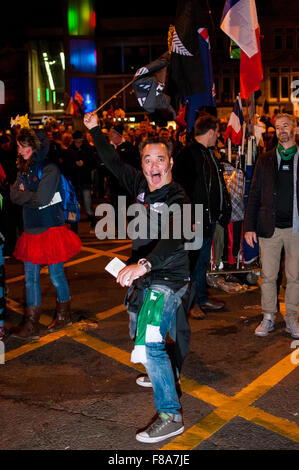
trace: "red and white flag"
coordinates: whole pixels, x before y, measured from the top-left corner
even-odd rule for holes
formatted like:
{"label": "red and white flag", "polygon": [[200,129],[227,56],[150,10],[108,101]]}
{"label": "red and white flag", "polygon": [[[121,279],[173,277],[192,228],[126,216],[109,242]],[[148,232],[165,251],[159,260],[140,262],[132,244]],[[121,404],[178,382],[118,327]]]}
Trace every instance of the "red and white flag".
{"label": "red and white flag", "polygon": [[221,21],[221,28],[233,41],[237,43],[241,50],[240,69],[240,94],[241,98],[248,99],[251,93],[252,93],[260,88],[260,83],[263,78],[263,71],[261,58],[260,41],[260,32],[256,8],[255,0],[226,0]]}
{"label": "red and white flag", "polygon": [[242,127],[244,120],[243,116],[242,103],[240,97],[238,96],[235,103],[233,110],[231,114],[225,134],[225,143],[228,138],[232,139],[231,140],[233,145],[237,146],[241,145],[242,139]]}

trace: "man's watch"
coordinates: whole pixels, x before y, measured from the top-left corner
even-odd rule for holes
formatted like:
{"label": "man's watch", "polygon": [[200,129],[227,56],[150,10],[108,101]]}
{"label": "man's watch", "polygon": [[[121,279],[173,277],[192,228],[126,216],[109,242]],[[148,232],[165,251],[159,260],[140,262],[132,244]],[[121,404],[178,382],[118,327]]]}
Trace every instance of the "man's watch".
{"label": "man's watch", "polygon": [[145,258],[141,258],[143,259],[139,259],[137,264],[140,265],[144,266],[148,274],[149,271],[150,272],[152,267],[150,262]]}

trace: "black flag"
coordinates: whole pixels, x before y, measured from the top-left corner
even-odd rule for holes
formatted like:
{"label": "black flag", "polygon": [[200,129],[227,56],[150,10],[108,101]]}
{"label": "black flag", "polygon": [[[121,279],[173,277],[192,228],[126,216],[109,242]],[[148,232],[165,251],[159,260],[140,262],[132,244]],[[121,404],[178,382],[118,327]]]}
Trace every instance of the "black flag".
{"label": "black flag", "polygon": [[174,110],[170,105],[170,98],[164,94],[165,83],[166,79],[167,69],[169,62],[169,55],[166,51],[160,58],[137,70],[134,78],[133,85],[132,85],[136,95],[138,102],[144,109],[150,113],[158,111],[162,112],[170,120],[176,119],[176,114]]}
{"label": "black flag", "polygon": [[179,104],[179,100],[185,97],[204,92],[206,88],[203,64],[198,36],[198,30],[202,25],[202,18],[198,0],[178,0],[178,2],[175,25],[170,27],[169,32],[169,48],[171,52],[170,59],[167,88],[167,94],[171,96],[172,102],[176,109]]}

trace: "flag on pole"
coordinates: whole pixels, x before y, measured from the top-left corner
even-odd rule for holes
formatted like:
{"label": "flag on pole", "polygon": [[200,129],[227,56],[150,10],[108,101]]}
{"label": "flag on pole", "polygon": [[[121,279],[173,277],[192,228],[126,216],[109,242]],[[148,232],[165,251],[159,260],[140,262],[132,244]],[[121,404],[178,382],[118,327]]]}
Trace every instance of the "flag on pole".
{"label": "flag on pole", "polygon": [[229,137],[233,145],[237,146],[242,144],[242,127],[244,120],[243,116],[242,103],[239,95],[238,94],[233,110],[231,114],[225,134],[225,143]]}
{"label": "flag on pole", "polygon": [[216,98],[215,85],[213,76],[213,72],[211,54],[211,50],[209,37],[207,28],[202,27],[198,29],[198,38],[203,66],[204,69],[205,89],[202,93],[194,94],[188,98],[188,103],[186,117],[187,127],[187,131],[190,132],[194,125],[196,118],[197,112],[200,108],[205,107],[212,107],[216,108]]}
{"label": "flag on pole", "polygon": [[176,114],[170,103],[170,99],[164,92],[168,63],[169,65],[169,55],[167,51],[161,57],[147,65],[140,68],[136,71],[132,85],[137,99],[140,106],[150,113],[154,113],[156,111],[160,111],[160,113],[165,113],[169,120],[173,120],[176,118]]}
{"label": "flag on pole", "polygon": [[261,57],[260,42],[260,33],[257,15],[255,0],[226,0],[220,26],[223,31],[241,48],[240,71],[240,94],[241,98],[248,99],[251,93],[252,93],[260,88],[260,83],[263,78],[263,73]]}
{"label": "flag on pole", "polygon": [[170,61],[167,88],[167,94],[171,96],[172,103],[176,110],[179,108],[179,101],[187,96],[204,92],[206,88],[204,74],[204,67],[198,39],[198,28],[201,23],[200,9],[199,0],[178,0],[176,17],[174,26],[169,27],[169,39]]}

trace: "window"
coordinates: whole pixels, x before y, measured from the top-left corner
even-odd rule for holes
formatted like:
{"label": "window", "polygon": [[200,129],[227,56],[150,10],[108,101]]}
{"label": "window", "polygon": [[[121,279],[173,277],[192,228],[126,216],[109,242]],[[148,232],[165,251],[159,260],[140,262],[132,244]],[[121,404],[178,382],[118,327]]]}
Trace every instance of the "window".
{"label": "window", "polygon": [[97,107],[97,82],[95,78],[86,78],[80,77],[78,78],[71,78],[71,94],[74,100],[75,98],[76,92],[80,94],[84,99],[84,112],[86,113],[94,111]]}
{"label": "window", "polygon": [[274,38],[274,48],[277,49],[282,49],[282,36],[278,35],[277,34]]}
{"label": "window", "polygon": [[294,47],[294,45],[293,36],[289,35],[287,36],[286,37],[286,48],[289,49],[293,49]]}
{"label": "window", "polygon": [[[124,73],[130,73],[134,74],[139,68],[145,66],[150,62],[149,57],[149,48],[145,46],[146,47],[124,47]],[[155,60],[159,57],[156,57],[152,60]]]}
{"label": "window", "polygon": [[101,73],[106,74],[119,74],[123,72],[122,65],[122,59],[121,48],[119,47],[104,47],[102,50],[102,62]]}
{"label": "window", "polygon": [[281,78],[281,98],[288,98],[290,94],[289,83],[289,77],[284,76],[282,77]]}
{"label": "window", "polygon": [[273,98],[278,98],[278,77],[271,77],[270,80],[270,97]]}
{"label": "window", "polygon": [[29,45],[29,58],[30,108],[30,112],[34,113],[50,111],[63,112],[64,106],[68,103],[64,103],[65,82],[65,56],[62,42],[55,40],[53,41],[43,40],[31,41]]}
{"label": "window", "polygon": [[97,73],[97,56],[96,52],[95,41],[91,40],[83,39],[75,39],[70,41],[70,63],[72,72],[91,73]]}

